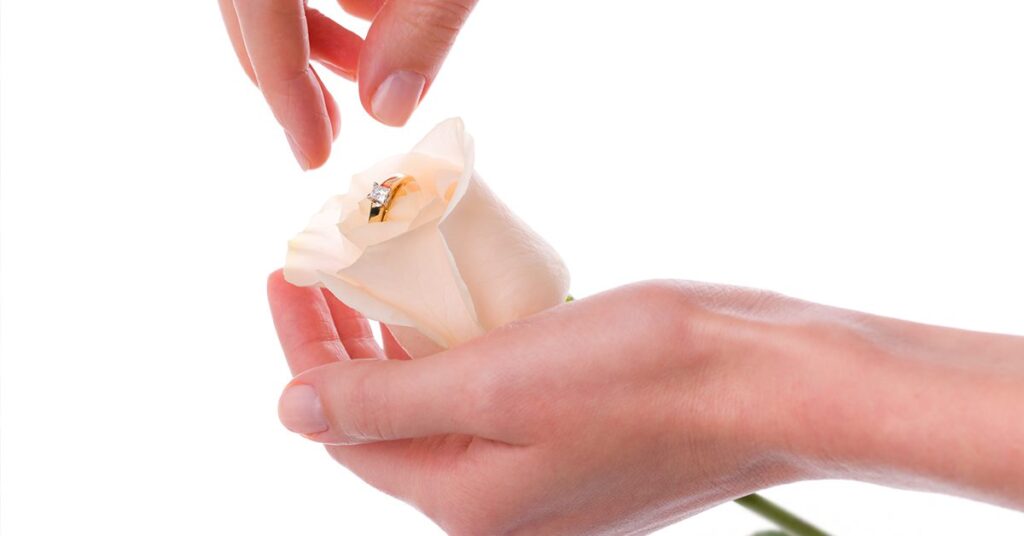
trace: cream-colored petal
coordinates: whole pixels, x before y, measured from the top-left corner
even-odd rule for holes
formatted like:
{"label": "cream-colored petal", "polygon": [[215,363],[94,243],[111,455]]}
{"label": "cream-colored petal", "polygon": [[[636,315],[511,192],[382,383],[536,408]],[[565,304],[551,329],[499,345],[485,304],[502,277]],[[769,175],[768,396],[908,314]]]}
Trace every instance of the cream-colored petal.
{"label": "cream-colored petal", "polygon": [[466,132],[462,118],[454,117],[445,120],[434,127],[410,152],[426,155],[441,160],[447,161],[460,168],[471,167],[472,149],[472,141]]}
{"label": "cream-colored petal", "polygon": [[419,185],[426,193],[428,198],[439,197],[443,191],[438,189],[437,184],[439,180],[450,182],[452,177],[456,177],[464,170],[460,162],[454,162],[431,155],[413,152],[389,158],[353,176],[349,194],[362,199],[369,193],[374,182],[379,183],[396,174],[404,174],[414,177]]}
{"label": "cream-colored petal", "polygon": [[458,117],[445,120],[429,132],[413,149],[412,153],[425,155],[448,162],[458,173],[439,177],[437,181],[437,188],[449,203],[445,218],[449,215],[464,194],[472,176],[475,157],[474,144],[472,138],[465,130],[463,121]]}
{"label": "cream-colored petal", "polygon": [[[353,177],[349,192],[343,196],[343,217],[338,227],[342,234],[361,249],[389,240],[434,219],[445,211],[448,204],[436,187],[438,181],[449,183],[463,172],[451,162],[431,156],[415,153],[410,153],[388,159]],[[386,222],[369,222],[370,202],[366,197],[375,182],[379,183],[398,174],[410,175],[414,181],[393,202]]]}
{"label": "cream-colored petal", "polygon": [[472,299],[480,324],[488,330],[563,303],[569,288],[569,271],[554,249],[505,206],[475,173],[465,195],[439,227]]}
{"label": "cream-colored petal", "polygon": [[[558,255],[495,197],[473,172],[473,142],[459,119],[450,119],[437,126],[410,153],[390,158],[353,177],[350,192],[331,201],[291,243],[284,275],[292,284],[325,286],[343,301],[373,319],[394,325],[396,338],[413,356],[421,356],[469,340],[492,328],[561,303],[568,289],[568,272]],[[366,224],[370,205],[364,200],[372,185],[398,173],[414,176],[424,192],[423,198],[408,199],[395,215],[395,221]]]}
{"label": "cream-colored petal", "polygon": [[387,323],[414,327],[443,347],[450,347],[481,335],[483,331],[476,319],[473,306],[442,236],[435,225],[427,224],[400,236],[366,249],[357,261],[337,274],[339,278],[349,282],[356,282],[375,302],[366,307],[356,309],[369,318]]}
{"label": "cream-colored petal", "polygon": [[439,198],[434,198],[431,203],[422,209],[416,217],[410,224],[410,229],[414,229],[418,227],[429,223],[435,225],[440,219],[445,212],[446,204]]}
{"label": "cream-colored petal", "polygon": [[289,246],[284,269],[285,278],[293,284],[301,286],[314,285],[320,281],[319,272],[333,273],[353,263],[361,253],[360,248],[348,241],[337,229],[337,224],[342,214],[344,202],[343,196],[335,196],[328,201],[320,211],[312,217],[305,230],[289,241]]}
{"label": "cream-colored petal", "polygon": [[338,226],[339,232],[355,245],[361,249],[383,242],[408,231],[418,212],[417,208],[408,207],[402,218],[393,218],[389,217],[387,221],[379,222],[369,222],[368,218],[371,201],[365,198],[359,205],[360,209],[347,215]]}
{"label": "cream-colored petal", "polygon": [[[348,306],[358,311],[368,318],[397,326],[402,325],[412,325],[416,324],[415,320],[394,304],[383,300],[357,282],[348,280],[342,277],[325,273],[320,273],[320,285],[328,289],[331,293]],[[406,328],[414,332],[414,328]]]}

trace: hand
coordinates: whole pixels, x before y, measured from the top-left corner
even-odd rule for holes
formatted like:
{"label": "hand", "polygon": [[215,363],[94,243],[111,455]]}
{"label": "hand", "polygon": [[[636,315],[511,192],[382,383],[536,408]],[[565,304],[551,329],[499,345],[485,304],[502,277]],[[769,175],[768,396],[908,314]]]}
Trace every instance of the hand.
{"label": "hand", "polygon": [[232,44],[245,72],[263,93],[302,168],[309,169],[322,165],[329,156],[331,144],[339,132],[340,118],[336,103],[309,62],[314,59],[333,72],[350,80],[358,80],[360,97],[363,107],[381,123],[399,127],[406,122],[430,86],[476,0],[338,0],[342,7],[353,15],[373,21],[365,41],[316,10],[305,6],[304,0],[218,0]]}
{"label": "hand", "polygon": [[292,287],[275,274],[270,281],[270,298],[279,334],[295,379],[282,397],[281,418],[288,428],[327,445],[330,454],[371,484],[416,505],[449,532],[461,534],[590,532],[599,528],[647,530],[756,489],[794,479],[798,475],[782,454],[782,445],[764,425],[780,419],[762,401],[757,386],[776,365],[745,336],[725,348],[712,347],[705,331],[715,326],[709,313],[681,298],[680,287],[672,283],[644,283],[561,306],[446,353],[408,362],[387,337],[389,362],[374,345],[365,319],[318,289]]}
{"label": "hand", "polygon": [[[385,331],[385,351],[375,347],[366,320],[318,289],[290,287],[278,274],[271,277],[269,292],[277,329],[295,377],[282,395],[279,414],[286,427],[326,446],[332,456],[372,485],[415,505],[453,534],[646,532],[725,501],[771,485],[803,479],[841,477],[953,492],[1024,506],[1023,430],[1004,426],[1024,400],[1024,364],[1021,339],[930,328],[812,304],[760,291],[676,282],[640,283],[557,307],[439,355],[408,361]],[[987,349],[1019,357],[974,359],[969,380],[932,354],[962,348],[940,336],[944,330],[970,348],[983,345],[969,337],[988,337]],[[951,408],[965,407],[978,414],[950,425]]]}

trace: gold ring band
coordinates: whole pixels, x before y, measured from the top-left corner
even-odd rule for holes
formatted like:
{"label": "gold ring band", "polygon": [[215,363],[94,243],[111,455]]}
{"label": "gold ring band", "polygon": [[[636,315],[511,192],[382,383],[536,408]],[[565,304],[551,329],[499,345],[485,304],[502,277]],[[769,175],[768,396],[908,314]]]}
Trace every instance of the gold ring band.
{"label": "gold ring band", "polygon": [[379,184],[375,182],[371,191],[367,197],[371,202],[368,222],[384,222],[389,211],[393,203],[401,194],[402,189],[414,181],[413,177],[402,174],[396,174]]}

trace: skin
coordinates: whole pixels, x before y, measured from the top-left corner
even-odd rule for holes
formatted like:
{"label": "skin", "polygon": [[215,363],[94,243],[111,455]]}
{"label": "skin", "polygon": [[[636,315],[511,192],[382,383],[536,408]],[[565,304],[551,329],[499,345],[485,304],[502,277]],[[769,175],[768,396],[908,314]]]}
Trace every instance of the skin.
{"label": "skin", "polygon": [[[643,534],[723,502],[775,484],[821,478],[846,478],[915,489],[940,491],[1024,509],[1024,432],[1015,409],[1024,405],[1024,338],[927,326],[809,303],[762,291],[679,281],[641,282],[566,304],[498,329],[455,349],[411,361],[384,328],[384,349],[377,347],[365,318],[319,289],[293,287],[277,271],[269,279],[269,298],[277,330],[294,377],[282,397],[281,418],[286,426],[325,446],[331,456],[372,485],[416,506],[450,534]],[[314,393],[323,418],[313,429],[287,393],[296,386]]]}
{"label": "skin", "polygon": [[[339,0],[341,7],[354,16],[373,21],[365,40],[318,11],[307,6],[304,0],[218,0],[228,34],[243,70],[262,92],[273,114],[281,126],[298,162],[304,170],[321,166],[330,155],[332,143],[340,131],[340,114],[336,103],[310,62],[316,62],[339,76],[358,83],[361,103],[368,113],[383,123],[392,126],[402,126],[431,85],[459,31],[477,0]],[[391,74],[400,72],[422,77],[423,85],[416,92],[375,101],[374,97]],[[380,104],[398,99],[414,102]]]}

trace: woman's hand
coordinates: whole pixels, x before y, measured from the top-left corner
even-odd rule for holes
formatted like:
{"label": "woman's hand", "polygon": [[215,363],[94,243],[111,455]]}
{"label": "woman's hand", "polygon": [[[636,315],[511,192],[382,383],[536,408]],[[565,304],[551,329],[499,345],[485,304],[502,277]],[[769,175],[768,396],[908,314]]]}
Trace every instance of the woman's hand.
{"label": "woman's hand", "polygon": [[[454,534],[537,533],[592,533],[599,529],[648,530],[757,489],[805,476],[790,462],[775,424],[786,419],[764,395],[775,369],[783,368],[771,349],[759,346],[755,321],[727,321],[686,296],[704,289],[688,289],[674,283],[643,283],[571,303],[498,330],[453,351],[408,362],[386,338],[390,362],[373,343],[366,320],[318,289],[292,287],[275,274],[270,281],[270,298],[278,330],[295,378],[282,396],[280,410],[285,425],[315,441],[326,443],[332,456],[374,486],[416,505],[446,530]],[[720,291],[725,307],[762,306],[763,294],[750,295]],[[729,345],[718,345],[728,328]]]}
{"label": "woman's hand", "polygon": [[[1024,345],[1019,338],[953,332],[821,306],[758,291],[678,282],[644,282],[573,302],[499,329],[453,350],[410,362],[385,331],[385,352],[375,346],[366,320],[318,289],[292,287],[275,273],[268,288],[277,329],[295,377],[282,395],[279,415],[287,428],[326,445],[332,456],[374,486],[417,506],[447,531],[455,534],[645,532],[725,501],[771,485],[809,478],[842,477],[943,490],[1024,506],[1024,432],[1014,419],[1024,397]],[[937,354],[983,344],[970,337],[986,337],[988,355],[953,368]]]}
{"label": "woman's hand", "polygon": [[314,59],[336,74],[358,82],[362,106],[379,121],[390,126],[401,126],[406,122],[430,86],[476,0],[338,0],[342,7],[353,15],[373,21],[365,41],[316,10],[305,6],[305,0],[218,0],[232,44],[245,72],[261,90],[285,134],[299,164],[306,170],[323,165],[329,155],[331,144],[339,132],[340,119],[336,103],[309,62]]}

